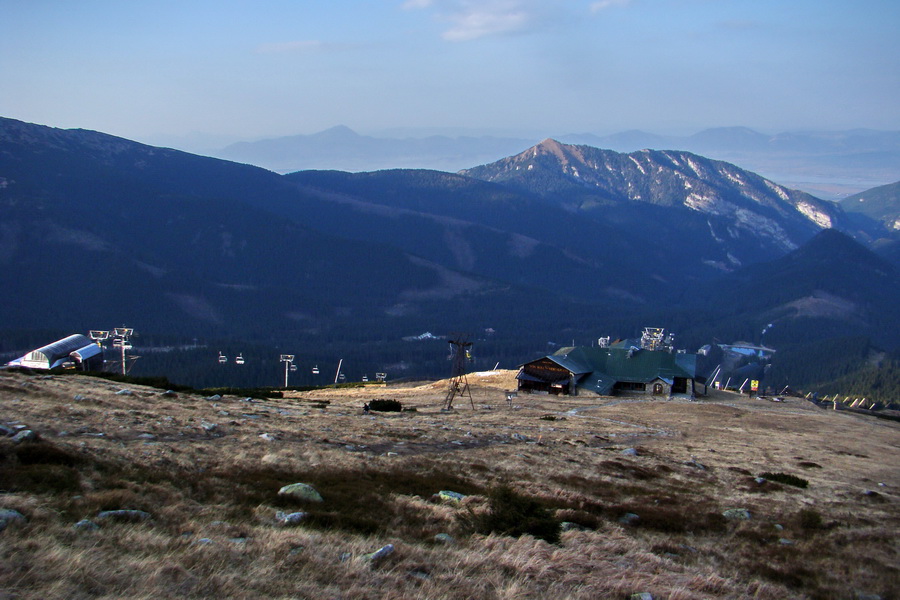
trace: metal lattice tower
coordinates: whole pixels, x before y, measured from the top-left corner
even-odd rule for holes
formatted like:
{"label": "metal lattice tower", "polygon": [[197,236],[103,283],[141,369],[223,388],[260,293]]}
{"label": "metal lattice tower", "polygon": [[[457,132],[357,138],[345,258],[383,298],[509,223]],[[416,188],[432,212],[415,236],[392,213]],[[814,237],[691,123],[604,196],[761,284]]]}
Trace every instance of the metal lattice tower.
{"label": "metal lattice tower", "polygon": [[445,402],[444,410],[451,410],[453,401],[457,395],[464,396],[468,395],[473,411],[475,408],[474,403],[469,386],[466,374],[466,365],[467,361],[471,360],[471,352],[472,342],[467,341],[467,336],[458,335],[456,339],[449,341],[450,347],[451,359],[453,362],[452,374]]}

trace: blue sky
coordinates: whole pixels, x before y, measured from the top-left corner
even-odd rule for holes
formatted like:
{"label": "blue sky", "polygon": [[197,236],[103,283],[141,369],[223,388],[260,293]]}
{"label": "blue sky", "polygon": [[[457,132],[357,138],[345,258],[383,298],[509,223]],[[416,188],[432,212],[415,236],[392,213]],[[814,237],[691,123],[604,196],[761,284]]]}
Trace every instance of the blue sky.
{"label": "blue sky", "polygon": [[461,129],[542,137],[587,132],[605,134],[633,128],[662,133],[691,133],[708,127],[741,125],[767,132],[804,129],[900,128],[900,1],[886,0],[425,0],[240,1],[0,0],[0,115],[53,126],[94,129],[143,141],[158,141],[201,133],[232,140],[316,132],[342,123],[363,134],[395,128]]}

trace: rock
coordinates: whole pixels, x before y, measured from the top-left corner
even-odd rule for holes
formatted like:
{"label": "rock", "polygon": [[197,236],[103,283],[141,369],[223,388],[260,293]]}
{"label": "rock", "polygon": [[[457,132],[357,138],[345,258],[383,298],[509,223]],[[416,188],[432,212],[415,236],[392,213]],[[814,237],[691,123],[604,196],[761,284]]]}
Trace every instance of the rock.
{"label": "rock", "polygon": [[206,398],[204,398],[208,401],[212,401],[213,402],[222,400],[222,396],[218,394],[215,394]]}
{"label": "rock", "polygon": [[572,522],[566,521],[560,522],[560,529],[562,532],[571,531],[588,531],[589,528],[579,524]]}
{"label": "rock", "polygon": [[12,437],[16,432],[15,430],[0,423],[0,436],[8,437]]}
{"label": "rock", "polygon": [[653,600],[653,596],[647,592],[642,592],[640,593],[632,593],[628,600]]}
{"label": "rock", "polygon": [[351,559],[352,557],[352,553],[350,552],[345,552],[340,554],[339,559],[340,562],[345,562]]}
{"label": "rock", "polygon": [[17,524],[23,524],[27,522],[26,517],[16,510],[10,509],[0,509],[0,532],[6,529],[8,525],[16,523]]}
{"label": "rock", "polygon": [[87,397],[81,394],[76,394],[73,398],[74,401],[83,401],[87,400]]}
{"label": "rock", "polygon": [[699,462],[694,459],[688,461],[684,461],[684,465],[699,469],[700,470],[706,470],[707,468],[706,466]]}
{"label": "rock", "polygon": [[298,512],[286,513],[278,510],[275,517],[279,525],[286,526],[295,526],[300,524],[309,514],[305,512]]}
{"label": "rock", "polygon": [[264,433],[259,435],[260,438],[266,441],[277,441],[278,438],[274,435],[269,433]]}
{"label": "rock", "polygon": [[147,440],[156,440],[156,436],[154,434],[148,433],[142,433],[137,436],[138,439]]}
{"label": "rock", "polygon": [[278,491],[278,495],[292,498],[298,500],[314,502],[323,502],[323,498],[315,488],[308,484],[302,483],[295,483],[283,487]]}
{"label": "rock", "polygon": [[172,390],[167,390],[159,394],[163,397],[170,398],[174,398],[178,397],[178,394]]}
{"label": "rock", "polygon": [[30,442],[37,441],[39,438],[38,434],[32,430],[28,429],[23,429],[17,433],[13,436],[12,441],[17,444],[23,442]]}
{"label": "rock", "polygon": [[766,483],[767,481],[765,478],[761,477],[756,477],[754,480],[757,484],[762,485]]}
{"label": "rock", "polygon": [[624,456],[638,456],[638,451],[634,448],[628,448],[623,450],[622,449],[621,454]]}
{"label": "rock", "polygon": [[441,490],[437,495],[440,500],[447,501],[454,503],[458,503],[462,501],[466,496],[463,494],[457,492],[446,490]]}
{"label": "rock", "polygon": [[96,523],[88,519],[82,519],[73,525],[73,528],[77,530],[90,532],[99,530],[101,528]]}
{"label": "rock", "polygon": [[135,393],[128,389],[121,389],[115,393],[116,395],[125,396],[130,396],[135,395],[133,394]]}
{"label": "rock", "polygon": [[201,424],[201,428],[205,430],[208,433],[212,433],[216,431],[218,427],[217,423],[213,423],[204,421]]}
{"label": "rock", "polygon": [[747,509],[741,508],[734,508],[726,510],[722,513],[725,518],[729,520],[751,520],[751,513]]}
{"label": "rock", "polygon": [[528,439],[527,437],[518,433],[513,433],[509,436],[512,438],[518,441],[527,441]]}
{"label": "rock", "polygon": [[372,563],[379,561],[388,556],[394,552],[394,547],[392,544],[388,544],[373,552],[359,556],[360,560]]}
{"label": "rock", "polygon": [[794,542],[786,538],[779,538],[778,543],[782,545],[794,545]]}
{"label": "rock", "polygon": [[150,514],[144,511],[128,509],[121,509],[117,510],[112,510],[102,511],[97,514],[96,520],[101,521],[124,522],[132,523],[139,522],[148,521],[152,518]]}
{"label": "rock", "polygon": [[455,539],[450,535],[446,533],[438,533],[433,538],[436,543],[447,544],[451,544],[455,543]]}
{"label": "rock", "polygon": [[620,524],[627,525],[633,525],[640,521],[639,515],[629,512],[620,517],[618,521]]}

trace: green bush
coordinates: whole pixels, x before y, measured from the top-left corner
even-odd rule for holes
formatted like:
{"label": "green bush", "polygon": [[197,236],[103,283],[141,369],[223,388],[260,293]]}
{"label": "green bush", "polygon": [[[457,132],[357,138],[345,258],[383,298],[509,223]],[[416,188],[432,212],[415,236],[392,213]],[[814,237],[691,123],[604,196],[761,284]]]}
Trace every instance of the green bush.
{"label": "green bush", "polygon": [[807,480],[793,475],[779,472],[777,473],[765,472],[759,476],[769,481],[785,484],[800,488],[807,488],[809,483]]}
{"label": "green bush", "polygon": [[541,503],[534,499],[519,495],[507,486],[500,486],[489,493],[489,511],[473,518],[476,532],[486,534],[495,533],[517,537],[528,534],[551,543],[558,543],[560,536],[560,524]]}
{"label": "green bush", "polygon": [[386,399],[376,399],[370,401],[369,404],[370,410],[384,412],[402,412],[402,403],[396,400]]}

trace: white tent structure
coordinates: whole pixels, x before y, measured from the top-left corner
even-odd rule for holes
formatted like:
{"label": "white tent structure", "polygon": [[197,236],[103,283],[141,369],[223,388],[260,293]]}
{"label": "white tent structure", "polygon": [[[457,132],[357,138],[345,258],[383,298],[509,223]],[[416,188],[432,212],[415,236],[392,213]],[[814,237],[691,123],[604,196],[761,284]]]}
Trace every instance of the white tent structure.
{"label": "white tent structure", "polygon": [[61,367],[73,367],[82,370],[103,370],[103,352],[101,347],[89,338],[80,334],[75,334],[31,351],[22,357],[10,362],[9,366],[19,366],[34,369],[48,370]]}

